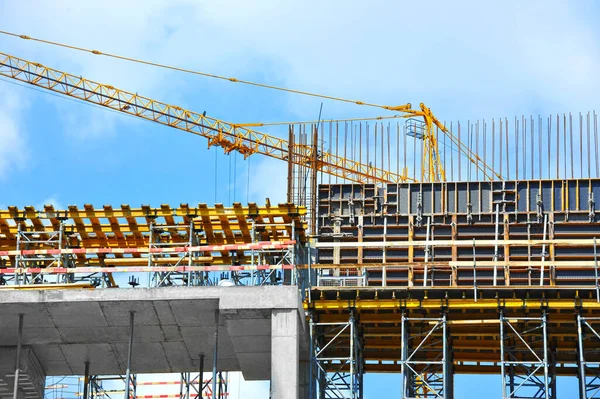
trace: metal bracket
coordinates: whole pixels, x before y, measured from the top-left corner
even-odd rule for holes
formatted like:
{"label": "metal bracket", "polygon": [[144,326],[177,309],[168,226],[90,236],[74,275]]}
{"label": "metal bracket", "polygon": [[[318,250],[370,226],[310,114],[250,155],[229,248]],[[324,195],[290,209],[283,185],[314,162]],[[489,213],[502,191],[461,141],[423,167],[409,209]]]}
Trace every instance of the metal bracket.
{"label": "metal bracket", "polygon": [[422,194],[420,191],[418,196],[417,203],[417,211],[416,224],[417,228],[422,226],[423,214],[423,209]]}
{"label": "metal bracket", "polygon": [[592,191],[590,191],[589,196],[588,202],[589,206],[589,215],[588,213],[589,222],[592,223],[595,221],[595,206],[594,195]]}
{"label": "metal bracket", "polygon": [[354,201],[351,199],[349,199],[348,204],[350,213],[349,222],[351,225],[355,225],[355,210]]}
{"label": "metal bracket", "polygon": [[467,224],[472,225],[473,223],[472,207],[473,207],[471,203],[467,203]]}
{"label": "metal bracket", "polygon": [[538,223],[542,223],[544,216],[542,195],[537,193],[536,198],[536,211],[537,221]]}

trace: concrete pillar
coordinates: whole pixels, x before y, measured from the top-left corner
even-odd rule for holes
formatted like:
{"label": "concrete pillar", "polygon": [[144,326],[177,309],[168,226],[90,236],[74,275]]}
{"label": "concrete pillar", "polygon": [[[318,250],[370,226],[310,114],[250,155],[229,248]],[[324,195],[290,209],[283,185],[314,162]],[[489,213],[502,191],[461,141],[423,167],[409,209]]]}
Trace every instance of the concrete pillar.
{"label": "concrete pillar", "polygon": [[300,360],[299,371],[299,399],[314,399],[309,397],[310,387],[310,360]]}
{"label": "concrete pillar", "polygon": [[271,387],[272,393],[270,397],[280,399],[299,399],[299,329],[298,310],[280,310],[272,309],[271,326]]}

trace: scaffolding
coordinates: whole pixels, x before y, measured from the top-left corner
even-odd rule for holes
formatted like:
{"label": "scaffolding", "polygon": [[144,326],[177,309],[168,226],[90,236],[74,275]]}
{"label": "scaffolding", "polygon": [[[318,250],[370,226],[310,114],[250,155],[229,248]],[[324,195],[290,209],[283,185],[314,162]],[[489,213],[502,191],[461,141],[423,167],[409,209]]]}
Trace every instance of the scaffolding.
{"label": "scaffolding", "polygon": [[[186,372],[179,374],[179,380],[160,380],[152,379],[147,376],[143,380],[133,373],[130,378],[130,388],[129,399],[178,399],[229,398],[229,378],[227,372],[218,372],[217,377],[217,394],[213,396],[212,385],[212,376],[207,378],[201,378],[199,373]],[[75,396],[85,399],[122,398],[126,392],[126,377],[122,375],[101,375],[92,375],[87,378],[83,378],[80,387]],[[87,388],[85,383],[87,379]]]}
{"label": "scaffolding", "polygon": [[312,371],[314,377],[311,382],[310,397],[316,393],[318,399],[363,399],[363,377],[364,371],[360,336],[354,317],[350,316],[348,322],[332,323],[311,322]]}
{"label": "scaffolding", "polygon": [[[28,270],[34,270],[41,267],[52,269],[68,268],[74,266],[74,259],[70,254],[66,254],[61,251],[64,248],[68,248],[68,241],[65,234],[65,224],[63,219],[57,225],[47,226],[53,229],[51,230],[44,229],[41,233],[35,226],[26,226],[25,219],[17,218],[15,222],[17,223],[16,249],[19,253],[15,258],[15,267],[16,271],[13,276],[14,285],[42,284],[50,282],[46,278],[43,273],[28,272]],[[65,283],[74,282],[73,275],[56,275],[53,282],[58,283]],[[40,249],[44,253],[37,253]]]}
{"label": "scaffolding", "polygon": [[[306,248],[307,237],[299,209],[288,204],[277,207],[187,208],[85,209],[85,213],[70,208],[59,218],[57,213],[0,210],[0,270],[9,286],[15,283],[14,274],[28,274],[28,285],[41,275],[74,276],[66,285],[109,286],[110,277],[119,273],[150,273],[149,286],[256,285],[296,285],[301,290],[310,318],[312,379],[309,385],[314,398],[362,398],[363,376],[366,372],[401,372],[403,398],[452,398],[454,373],[501,374],[503,399],[556,398],[556,375],[579,375],[581,398],[600,397],[599,321],[594,316],[600,309],[600,288],[597,247],[598,213],[591,198],[600,197],[600,179],[576,179],[572,180],[394,184],[383,188],[372,185],[331,185],[319,187],[318,240]],[[180,396],[197,396],[199,387],[196,374],[183,374]],[[19,230],[33,233],[27,242]],[[38,234],[42,243],[31,242]]]}
{"label": "scaffolding", "polygon": [[[185,272],[177,271],[158,271],[150,274],[148,281],[149,286],[157,287],[177,285],[185,286],[200,285],[205,281],[200,277],[198,272],[192,272],[191,267],[195,265],[195,262],[208,259],[198,259],[198,252],[188,251],[187,249],[199,245],[198,237],[194,229],[193,221],[187,225],[157,225],[153,220],[150,224],[149,237],[148,268],[153,268],[159,266],[164,266],[176,269],[181,266],[187,266],[189,271]],[[160,251],[164,248],[168,248],[179,249],[184,251],[175,253]],[[175,236],[179,240],[174,240]]]}
{"label": "scaffolding", "polygon": [[596,317],[587,317],[579,313],[577,316],[578,340],[578,367],[579,389],[579,395],[580,399],[585,399],[600,398],[600,362],[597,358],[600,353],[600,318]]}
{"label": "scaffolding", "polygon": [[[452,398],[454,374],[495,374],[501,376],[503,399],[556,398],[556,375],[579,376],[581,398],[600,397],[600,321],[594,317],[600,309],[600,290],[597,240],[599,218],[594,199],[600,198],[600,178],[579,179],[502,181],[494,182],[472,181],[391,184],[381,187],[370,184],[322,184],[318,191],[318,240],[311,244],[317,253],[315,261],[308,266],[316,275],[305,307],[319,323],[340,323],[351,305],[361,340],[364,372],[402,372],[402,398]],[[335,352],[326,347],[321,357],[334,356]],[[576,322],[573,318],[574,312],[580,315]]]}
{"label": "scaffolding", "polygon": [[556,377],[549,375],[548,342],[546,313],[544,309],[539,317],[506,317],[503,311],[500,311],[500,333],[501,355],[500,363],[503,389],[503,399],[534,398],[552,399],[556,398],[551,379]]}
{"label": "scaffolding", "polygon": [[445,312],[441,318],[427,318],[409,317],[405,314],[402,315],[401,352],[402,395],[402,399],[432,398],[449,399],[453,398],[451,367],[446,320]]}
{"label": "scaffolding", "polygon": [[[140,285],[140,276],[147,276],[147,287],[222,285],[272,285],[304,283],[306,279],[296,265],[304,263],[301,247],[306,240],[306,224],[301,220],[306,210],[291,204],[258,206],[252,203],[245,207],[237,203],[227,209],[221,205],[210,208],[203,204],[193,207],[183,203],[177,209],[164,205],[159,208],[144,206],[135,209],[125,205],[118,209],[107,206],[101,209],[86,205],[82,211],[73,205],[66,210],[56,210],[50,205],[39,211],[30,206],[20,209],[13,207],[0,211],[0,285],[27,285],[58,284],[75,288],[112,287],[129,284],[133,287]],[[129,276],[129,280],[118,279],[118,275]]]}

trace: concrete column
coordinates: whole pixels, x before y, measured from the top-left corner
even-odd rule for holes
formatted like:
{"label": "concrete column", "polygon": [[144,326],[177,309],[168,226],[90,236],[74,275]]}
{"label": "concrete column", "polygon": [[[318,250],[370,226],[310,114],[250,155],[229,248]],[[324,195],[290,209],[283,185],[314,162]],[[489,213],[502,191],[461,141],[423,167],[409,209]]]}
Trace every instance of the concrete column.
{"label": "concrete column", "polygon": [[270,397],[280,399],[299,399],[299,329],[298,310],[280,310],[272,309],[271,328],[271,387],[272,393]]}
{"label": "concrete column", "polygon": [[299,371],[299,399],[314,399],[309,397],[310,387],[310,360],[300,360]]}

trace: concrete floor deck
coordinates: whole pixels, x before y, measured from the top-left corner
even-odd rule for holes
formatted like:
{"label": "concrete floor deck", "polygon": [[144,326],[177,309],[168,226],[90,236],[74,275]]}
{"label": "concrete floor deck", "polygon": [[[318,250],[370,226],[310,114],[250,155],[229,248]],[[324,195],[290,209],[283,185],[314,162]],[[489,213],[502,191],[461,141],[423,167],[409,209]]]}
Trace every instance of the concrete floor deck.
{"label": "concrete floor deck", "polygon": [[[284,334],[295,337],[298,343],[298,354],[303,358],[308,351],[308,331],[297,287],[287,286],[266,287],[185,287],[85,290],[31,291],[4,291],[0,297],[0,341],[4,347],[13,347],[17,344],[18,314],[24,314],[23,345],[31,348],[46,375],[80,375],[84,373],[84,361],[90,361],[90,374],[116,374],[125,372],[129,334],[129,317],[131,311],[135,312],[132,371],[138,373],[198,371],[200,354],[205,354],[205,370],[209,372],[213,362],[215,324],[215,310],[219,313],[218,369],[225,371],[241,371],[247,380],[268,380],[271,376],[272,350],[275,346],[272,332],[285,330],[285,324],[275,329],[272,320],[280,311],[295,319],[288,328],[294,329]],[[0,364],[14,364],[14,358],[0,358]]]}

